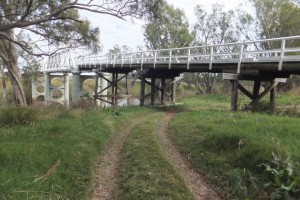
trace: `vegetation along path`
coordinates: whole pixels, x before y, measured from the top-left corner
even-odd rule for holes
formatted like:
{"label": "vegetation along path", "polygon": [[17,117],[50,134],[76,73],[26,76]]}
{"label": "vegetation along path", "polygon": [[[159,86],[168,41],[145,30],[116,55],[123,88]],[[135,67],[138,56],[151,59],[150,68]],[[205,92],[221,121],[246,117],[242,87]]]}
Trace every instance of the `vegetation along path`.
{"label": "vegetation along path", "polygon": [[143,115],[145,116],[134,121],[123,129],[118,131],[107,144],[105,149],[100,159],[95,171],[96,177],[93,187],[92,200],[110,200],[115,199],[115,190],[117,189],[117,185],[118,179],[117,180],[118,171],[120,166],[121,154],[124,142],[131,131],[136,125],[147,119],[148,115]]}
{"label": "vegetation along path", "polygon": [[171,141],[168,136],[168,125],[171,120],[176,114],[175,112],[167,112],[164,118],[163,123],[160,124],[158,128],[158,134],[162,149],[166,153],[168,157],[175,167],[183,177],[186,184],[198,200],[209,200],[207,199],[215,200],[222,199],[210,188],[209,188],[200,175],[194,169],[191,165],[189,161],[184,157],[182,155],[174,145]]}
{"label": "vegetation along path", "polygon": [[[150,114],[135,120],[122,130],[115,134],[107,145],[103,154],[102,155],[96,168],[96,179],[93,187],[92,200],[105,200],[118,199],[120,196],[119,187],[120,171],[122,171],[123,163],[122,155],[128,150],[124,149],[124,144],[127,143],[127,138],[131,133],[136,135],[137,127],[145,126],[145,120],[149,121],[153,116]],[[156,125],[152,126],[153,131],[158,137],[158,144],[157,148],[164,152],[161,156],[166,157],[182,177],[183,179],[182,183],[186,185],[193,194],[195,198],[204,200],[209,199],[220,199],[216,193],[206,185],[200,176],[190,165],[188,160],[183,157],[167,136],[168,130],[167,132],[168,125],[175,113],[171,112],[167,112],[162,118],[164,120],[155,120]],[[150,168],[149,174],[153,173]],[[152,187],[149,181],[149,187]],[[138,137],[143,137],[143,134]],[[147,138],[144,137],[141,141]],[[149,134],[151,132],[145,131]],[[153,152],[151,153],[155,154],[157,153]],[[161,176],[165,176],[162,173]],[[148,196],[140,195],[145,197]]]}

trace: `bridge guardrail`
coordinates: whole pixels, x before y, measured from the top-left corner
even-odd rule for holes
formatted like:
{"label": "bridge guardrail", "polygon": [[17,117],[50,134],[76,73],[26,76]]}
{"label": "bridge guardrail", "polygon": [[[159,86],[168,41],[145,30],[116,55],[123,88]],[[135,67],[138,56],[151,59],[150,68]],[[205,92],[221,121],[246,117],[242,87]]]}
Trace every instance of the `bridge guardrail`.
{"label": "bridge guardrail", "polygon": [[[263,60],[267,58],[271,58],[275,61],[278,61],[278,71],[282,70],[282,65],[285,59],[292,56],[299,55],[299,62],[300,60],[300,35],[296,36],[250,41],[231,43],[189,47],[142,51],[102,56],[98,55],[84,56],[76,59],[76,66],[80,65],[83,68],[93,68],[97,66],[104,67],[116,67],[116,65],[122,67],[125,65],[130,66],[138,64],[142,70],[144,63],[153,64],[153,68],[156,68],[157,64],[162,63],[167,64],[167,68],[171,69],[173,63],[181,63],[185,64],[187,69],[189,69],[192,61],[206,61],[209,65],[209,70],[212,70],[214,62],[219,61],[234,61],[237,65],[237,73],[240,73],[242,61],[247,58],[251,58],[255,61]],[[56,68],[49,66],[50,62],[48,64],[48,70]]]}

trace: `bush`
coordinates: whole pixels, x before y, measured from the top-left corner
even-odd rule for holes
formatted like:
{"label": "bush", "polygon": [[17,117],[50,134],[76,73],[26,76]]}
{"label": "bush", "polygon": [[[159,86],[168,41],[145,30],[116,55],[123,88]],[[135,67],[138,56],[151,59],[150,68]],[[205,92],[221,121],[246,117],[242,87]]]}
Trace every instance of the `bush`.
{"label": "bush", "polygon": [[13,107],[7,107],[9,108],[4,108],[0,109],[0,126],[3,127],[7,127],[19,125],[26,125],[37,121],[38,119],[38,110],[33,108]]}

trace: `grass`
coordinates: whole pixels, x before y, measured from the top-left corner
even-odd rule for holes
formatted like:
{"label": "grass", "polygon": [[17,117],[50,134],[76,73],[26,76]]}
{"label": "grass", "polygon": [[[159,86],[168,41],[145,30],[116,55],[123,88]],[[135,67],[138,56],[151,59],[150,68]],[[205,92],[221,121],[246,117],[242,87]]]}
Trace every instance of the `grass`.
{"label": "grass", "polygon": [[[135,114],[147,112],[146,109],[138,108],[134,108],[130,110],[126,108],[114,109],[106,109],[101,111],[92,109],[87,111],[81,110],[70,111],[62,109],[56,109],[50,108],[38,113],[39,120],[34,120],[30,123],[14,123],[0,128],[0,196],[4,199],[88,199],[90,193],[93,177],[94,164],[104,147],[106,142],[114,131],[119,128],[130,118]],[[23,113],[23,108],[15,108],[19,113]]]}
{"label": "grass", "polygon": [[292,157],[294,164],[299,164],[300,156],[300,145],[297,141],[300,136],[299,129],[300,118],[284,116],[273,116],[261,113],[239,112],[233,113],[229,111],[226,97],[215,95],[205,96],[187,99],[183,107],[188,110],[179,114],[171,121],[170,128],[171,137],[185,155],[189,156],[194,166],[205,174],[212,184],[216,184],[223,189],[225,195],[230,199],[243,199],[247,198],[258,199],[264,197],[261,186],[264,181],[264,174],[263,169],[258,167],[259,164],[272,161],[272,152],[289,153]]}
{"label": "grass", "polygon": [[138,200],[145,199],[149,200],[168,199],[176,200],[189,199],[195,199],[185,185],[183,180],[175,169],[165,157],[158,144],[156,132],[157,126],[162,117],[160,113],[156,113],[156,114],[149,116],[147,120],[134,128],[132,132],[129,136],[125,144],[123,155],[124,158],[121,170],[120,192],[119,199],[126,200]]}

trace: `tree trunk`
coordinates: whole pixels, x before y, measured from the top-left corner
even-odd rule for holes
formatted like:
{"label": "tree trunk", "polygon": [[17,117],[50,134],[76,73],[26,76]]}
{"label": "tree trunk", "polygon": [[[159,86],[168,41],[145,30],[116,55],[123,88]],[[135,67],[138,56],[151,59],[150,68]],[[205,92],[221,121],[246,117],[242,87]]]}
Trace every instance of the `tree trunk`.
{"label": "tree trunk", "polygon": [[[2,40],[2,44],[5,50],[1,52],[1,56],[5,65],[6,65],[10,78],[13,89],[16,96],[17,103],[21,106],[27,106],[26,98],[25,93],[23,89],[22,83],[21,83],[18,71],[18,59],[17,52],[15,44],[7,40]],[[14,39],[14,35],[12,30],[6,32],[7,36],[12,39]]]}
{"label": "tree trunk", "polygon": [[2,67],[0,73],[1,73],[0,75],[1,75],[2,91],[2,97],[3,97],[2,101],[4,106],[5,106],[7,101],[6,96],[7,96],[6,93],[7,95],[6,84],[6,79],[4,71],[4,67]]}
{"label": "tree trunk", "polygon": [[2,89],[3,103],[4,107],[5,106],[7,101],[6,98],[7,95],[5,94],[7,93],[6,90],[7,92],[6,87],[6,80],[4,76],[2,78]]}

